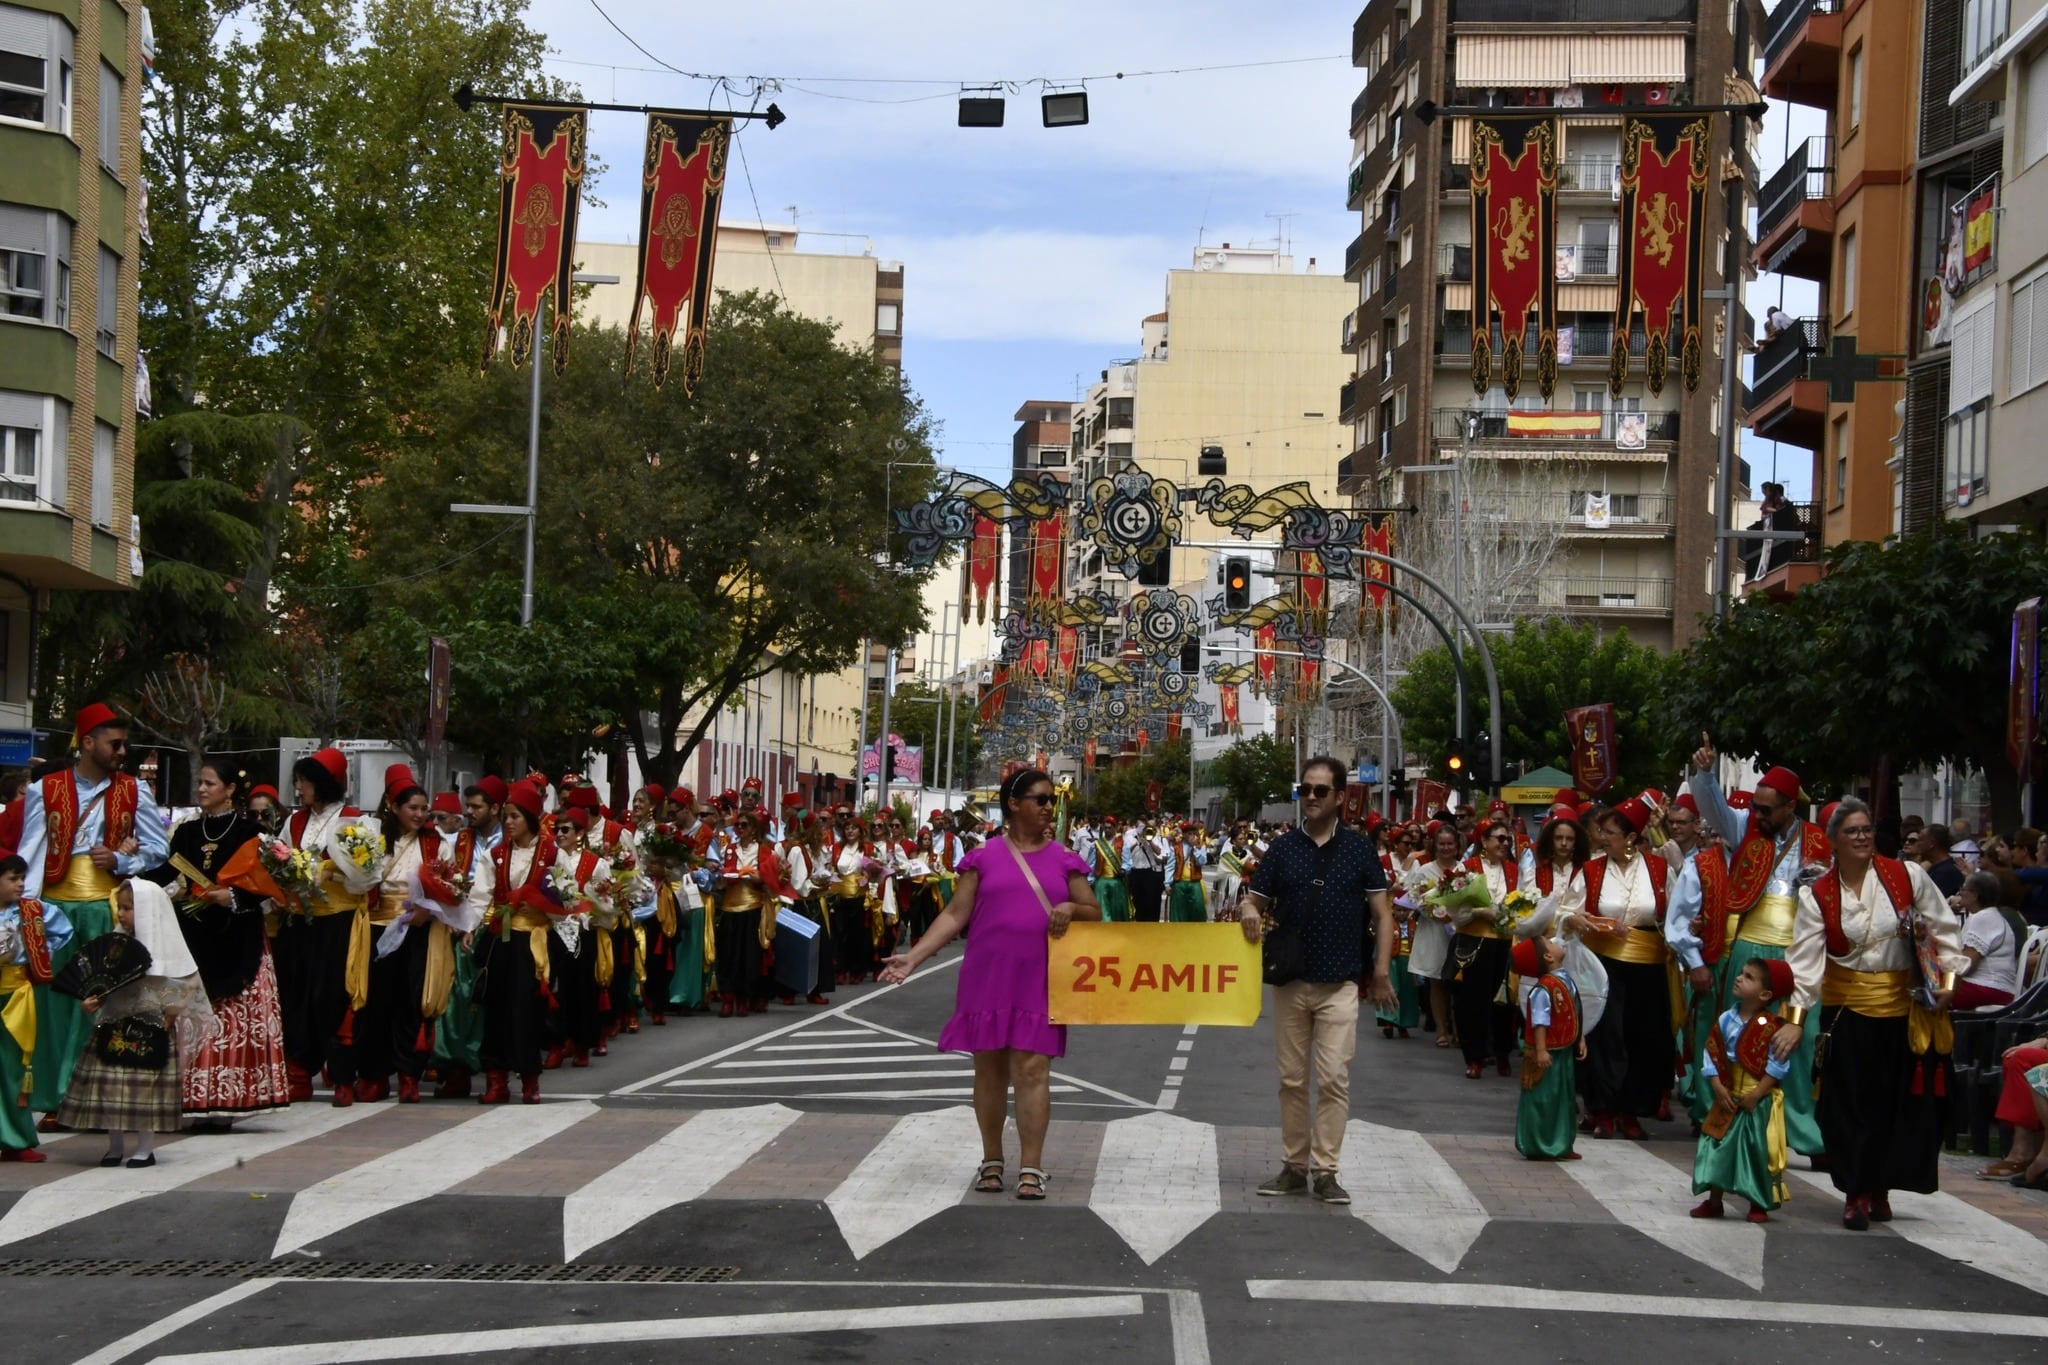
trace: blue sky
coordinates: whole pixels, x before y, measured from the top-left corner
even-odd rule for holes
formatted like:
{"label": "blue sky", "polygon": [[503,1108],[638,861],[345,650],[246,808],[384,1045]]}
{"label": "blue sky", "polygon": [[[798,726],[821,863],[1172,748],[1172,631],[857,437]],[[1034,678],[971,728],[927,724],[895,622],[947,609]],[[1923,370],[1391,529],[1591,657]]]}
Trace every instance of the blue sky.
{"label": "blue sky", "polygon": [[[747,128],[728,183],[726,216],[787,221],[793,205],[801,229],[871,238],[877,256],[906,265],[904,370],[940,424],[943,461],[989,474],[1007,467],[1014,411],[1029,399],[1071,397],[1111,361],[1137,352],[1140,319],[1162,307],[1165,271],[1187,265],[1196,243],[1273,244],[1284,227],[1298,265],[1336,273],[1359,220],[1343,208],[1350,103],[1363,83],[1347,59],[1356,3],[1251,7],[1197,0],[973,6],[917,0],[856,6],[793,0],[768,8],[627,0],[536,0],[529,18],[549,38],[549,69],[597,101],[695,106],[734,98],[702,75],[779,78],[772,98],[790,118],[780,129]],[[642,123],[629,114],[594,116],[592,148],[610,169],[592,189],[604,207],[587,209],[582,232],[600,240],[632,239]],[[1040,81],[1089,77],[1090,125],[1048,130],[1039,124]],[[1012,82],[1004,129],[959,129],[955,116],[961,85]],[[1760,141],[1766,176],[1785,146],[1783,114],[1775,109]],[[1807,484],[1811,460],[1801,451],[1778,466],[1795,499]],[[1785,298],[1795,314],[1810,310],[1812,290],[1792,280]],[[1770,446],[1753,442],[1744,450],[1763,478],[1772,467]],[[1150,76],[1113,74],[1253,63],[1233,69]],[[1752,312],[1779,295],[1770,277],[1753,294]],[[859,243],[827,239],[831,250],[859,249]]]}

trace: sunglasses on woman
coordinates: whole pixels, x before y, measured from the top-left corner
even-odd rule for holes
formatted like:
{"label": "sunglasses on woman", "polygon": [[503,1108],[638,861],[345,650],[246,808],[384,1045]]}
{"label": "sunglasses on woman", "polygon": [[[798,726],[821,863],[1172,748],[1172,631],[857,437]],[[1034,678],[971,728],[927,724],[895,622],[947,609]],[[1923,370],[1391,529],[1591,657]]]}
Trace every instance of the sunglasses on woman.
{"label": "sunglasses on woman", "polygon": [[1057,796],[1053,793],[1028,793],[1021,795],[1020,800],[1033,803],[1042,807],[1051,807],[1055,802]]}

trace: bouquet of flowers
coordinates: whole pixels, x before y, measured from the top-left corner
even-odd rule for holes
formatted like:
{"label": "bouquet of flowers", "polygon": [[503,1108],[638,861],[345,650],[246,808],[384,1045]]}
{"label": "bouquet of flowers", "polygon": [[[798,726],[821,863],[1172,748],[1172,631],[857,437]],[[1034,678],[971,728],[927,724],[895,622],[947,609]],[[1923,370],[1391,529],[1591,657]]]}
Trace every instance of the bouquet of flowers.
{"label": "bouquet of flowers", "polygon": [[281,837],[269,836],[258,840],[258,856],[265,871],[292,903],[283,907],[289,910],[300,909],[305,898],[314,893],[318,885],[319,861],[317,855],[307,850],[295,848]]}
{"label": "bouquet of flowers", "polygon": [[1539,902],[1528,890],[1518,888],[1508,893],[1500,905],[1494,908],[1494,922],[1498,931],[1512,937],[1521,925],[1537,913]]}
{"label": "bouquet of flowers", "polygon": [[1448,911],[1463,909],[1475,911],[1489,911],[1492,906],[1491,892],[1484,877],[1461,868],[1442,878],[1436,890],[1425,895],[1424,903],[1432,907]]}
{"label": "bouquet of flowers", "polygon": [[630,919],[643,893],[644,881],[629,859],[623,867],[618,864],[613,864],[613,875],[608,888],[611,905],[619,919]]}
{"label": "bouquet of flowers", "polygon": [[688,869],[694,860],[694,849],[673,824],[653,824],[639,835],[638,844],[641,855],[650,860],[660,860],[672,873],[679,874]]}
{"label": "bouquet of flowers", "polygon": [[1412,908],[1417,907],[1429,893],[1435,889],[1438,878],[1433,866],[1426,865],[1400,873],[1398,880],[1398,899]]}
{"label": "bouquet of flowers", "polygon": [[591,914],[600,908],[597,903],[598,895],[596,888],[586,889],[578,884],[573,866],[559,865],[550,871],[548,879],[552,891],[568,914]]}
{"label": "bouquet of flowers", "polygon": [[378,826],[367,821],[357,821],[342,826],[334,836],[334,844],[347,860],[363,873],[373,875],[386,858],[386,844],[382,833]]}

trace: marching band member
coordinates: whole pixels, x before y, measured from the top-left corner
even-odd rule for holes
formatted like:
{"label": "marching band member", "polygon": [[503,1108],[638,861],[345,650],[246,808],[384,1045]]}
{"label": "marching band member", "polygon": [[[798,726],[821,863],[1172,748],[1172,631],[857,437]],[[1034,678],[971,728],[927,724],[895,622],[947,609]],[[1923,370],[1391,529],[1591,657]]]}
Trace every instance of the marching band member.
{"label": "marching band member", "polygon": [[[781,873],[786,894],[794,898],[794,910],[821,927],[816,938],[819,950],[818,971],[806,999],[812,1005],[829,1005],[828,991],[835,978],[835,955],[828,900],[833,874],[821,819],[804,819],[801,807],[791,810],[785,799],[785,826],[792,834],[784,849]],[[793,1003],[792,996],[785,995],[785,1003]]]}
{"label": "marching band member", "polygon": [[1173,876],[1169,894],[1169,921],[1174,922],[1199,923],[1208,922],[1209,916],[1202,871],[1209,861],[1209,853],[1202,840],[1200,830],[1182,824],[1168,838],[1168,857]]}

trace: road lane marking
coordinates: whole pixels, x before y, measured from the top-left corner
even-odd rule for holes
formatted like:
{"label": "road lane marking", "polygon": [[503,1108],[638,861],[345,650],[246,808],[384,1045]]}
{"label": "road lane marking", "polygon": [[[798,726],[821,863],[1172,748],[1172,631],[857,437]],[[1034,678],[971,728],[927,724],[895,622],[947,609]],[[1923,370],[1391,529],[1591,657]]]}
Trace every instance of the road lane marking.
{"label": "road lane marking", "polygon": [[[951,1076],[972,1076],[971,1066],[951,1071],[931,1071],[825,1072],[797,1075],[779,1073],[761,1076],[705,1077],[673,1082],[671,1086],[677,1089],[775,1084],[792,1084],[822,1082],[845,1082],[861,1080],[920,1079]],[[959,1063],[962,1059],[957,1056],[931,1059]]]}
{"label": "road lane marking", "polygon": [[229,1134],[182,1140],[159,1149],[157,1166],[142,1170],[93,1167],[30,1189],[0,1219],[0,1245],[11,1244],[153,1195],[158,1195],[233,1168],[270,1152],[318,1137],[380,1112],[370,1105],[339,1109],[324,1107],[299,1107],[249,1120]]}
{"label": "road lane marking", "polygon": [[264,1277],[241,1282],[153,1322],[76,1361],[73,1365],[111,1365],[221,1310],[282,1282]]}
{"label": "road lane marking", "polygon": [[1840,1327],[1858,1331],[1896,1329],[1917,1337],[1933,1333],[1979,1334],[2048,1339],[2048,1317],[1809,1302],[1570,1291],[1507,1285],[1387,1281],[1247,1280],[1247,1289],[1253,1299],[1332,1303],[1614,1315],[1714,1321],[1724,1326],[1765,1324]]}
{"label": "road lane marking", "polygon": [[856,1260],[963,1200],[969,1191],[968,1181],[951,1177],[952,1165],[966,1153],[980,1150],[980,1137],[972,1108],[965,1105],[905,1116],[897,1122],[825,1200]]}
{"label": "road lane marking", "polygon": [[1089,1205],[1149,1266],[1221,1210],[1218,1148],[1214,1127],[1161,1112],[1112,1121],[1104,1130]]}
{"label": "road lane marking", "polygon": [[1632,1141],[1595,1141],[1577,1144],[1582,1160],[1563,1164],[1570,1175],[1623,1225],[1637,1230],[1664,1246],[1760,1292],[1763,1287],[1765,1229],[1738,1216],[1715,1220],[1690,1218],[1689,1207],[1694,1196],[1690,1170],[1675,1166]]}
{"label": "road lane marking", "polygon": [[366,1220],[438,1194],[568,1130],[597,1112],[597,1105],[588,1101],[498,1108],[356,1166],[294,1195],[272,1253],[273,1258],[295,1251]]}
{"label": "road lane marking", "polygon": [[776,1068],[814,1067],[832,1064],[836,1061],[851,1065],[896,1065],[910,1063],[958,1062],[959,1054],[914,1052],[906,1055],[862,1056],[839,1058],[801,1057],[793,1058],[743,1059],[720,1062],[715,1069]]}
{"label": "road lane marking", "polygon": [[647,1147],[609,1169],[566,1198],[562,1213],[565,1263],[667,1209],[697,1198],[759,1153],[801,1116],[798,1110],[772,1104],[703,1112],[680,1124]]}
{"label": "road lane marking", "polygon": [[1463,1179],[1422,1134],[1354,1119],[1347,1124],[1345,1142],[1339,1157],[1339,1179],[1355,1194],[1350,1213],[1381,1235],[1446,1274],[1454,1273],[1489,1221],[1488,1213]]}
{"label": "road lane marking", "polygon": [[[2037,1292],[2048,1294],[2048,1283],[2043,1279],[2044,1242],[2039,1238],[1949,1194],[1924,1195],[1896,1190],[1889,1195],[1894,1217],[1887,1226],[1892,1233],[1946,1258]],[[1835,1198],[1841,1197],[1825,1174],[1800,1170],[1794,1174]]]}

